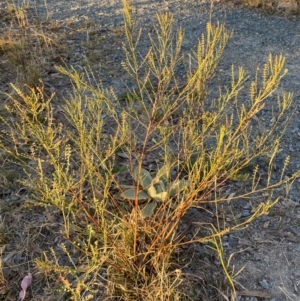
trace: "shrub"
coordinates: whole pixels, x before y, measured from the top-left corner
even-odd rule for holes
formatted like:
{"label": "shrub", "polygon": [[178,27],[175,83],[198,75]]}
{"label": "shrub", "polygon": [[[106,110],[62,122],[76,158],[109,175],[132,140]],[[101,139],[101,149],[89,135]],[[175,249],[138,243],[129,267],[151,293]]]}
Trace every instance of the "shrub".
{"label": "shrub", "polygon": [[[120,100],[112,90],[104,89],[100,84],[95,87],[91,73],[80,74],[73,69],[58,68],[60,72],[70,77],[74,84],[73,92],[62,107],[63,119],[55,116],[51,99],[44,99],[42,89],[31,89],[27,94],[12,84],[15,93],[8,108],[12,118],[2,118],[1,149],[14,158],[13,162],[22,166],[26,175],[21,184],[29,189],[35,202],[49,208],[61,218],[63,242],[60,246],[60,251],[54,247],[41,258],[36,260],[37,267],[47,275],[57,275],[72,300],[82,300],[99,299],[102,286],[102,294],[117,300],[177,300],[196,298],[183,287],[189,283],[182,267],[176,265],[174,252],[185,244],[209,243],[218,253],[228,281],[234,295],[234,279],[224,258],[221,242],[222,235],[247,224],[267,212],[279,200],[274,193],[277,188],[293,181],[297,175],[285,178],[286,160],[279,181],[272,181],[272,168],[287,121],[286,113],[292,102],[292,94],[284,94],[274,106],[274,121],[268,128],[258,131],[257,118],[285,73],[283,57],[270,55],[262,70],[261,76],[257,75],[250,85],[248,102],[238,97],[247,78],[244,69],[232,67],[231,85],[214,100],[209,95],[208,84],[214,76],[217,66],[230,35],[222,25],[207,24],[206,33],[201,36],[197,50],[187,57],[180,52],[184,34],[180,29],[174,36],[172,30],[173,17],[169,14],[157,15],[158,24],[154,37],[150,36],[151,47],[146,55],[141,57],[138,52],[138,41],[142,32],[134,29],[131,17],[131,6],[124,0],[125,30],[127,41],[124,45],[125,61],[121,64],[137,85]],[[230,227],[199,221],[197,233],[187,241],[181,231],[182,221],[192,208],[205,209],[207,204],[215,210],[222,206],[233,212]],[[244,186],[240,193],[226,195],[222,189],[225,184],[241,178],[241,171],[253,165],[250,178],[243,177]],[[246,200],[253,200],[252,215],[240,220],[233,204]],[[256,160],[262,158],[266,160],[269,167],[264,185],[260,182],[259,167]],[[186,82],[182,84],[175,70],[178,65],[185,66]]]}

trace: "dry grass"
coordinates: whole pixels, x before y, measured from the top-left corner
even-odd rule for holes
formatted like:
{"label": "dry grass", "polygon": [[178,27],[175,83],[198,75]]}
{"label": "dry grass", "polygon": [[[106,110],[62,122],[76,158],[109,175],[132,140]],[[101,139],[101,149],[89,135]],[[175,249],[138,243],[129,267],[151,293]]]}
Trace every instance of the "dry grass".
{"label": "dry grass", "polygon": [[[280,145],[280,140],[291,114],[292,95],[285,94],[275,103],[273,122],[265,131],[258,132],[256,116],[268,102],[285,73],[283,57],[268,57],[262,73],[257,75],[250,85],[248,105],[239,100],[239,94],[247,77],[244,69],[233,67],[231,86],[216,99],[209,99],[207,89],[230,35],[222,25],[207,24],[206,34],[201,37],[197,51],[182,57],[181,48],[184,33],[172,31],[173,16],[169,14],[159,15],[155,34],[150,40],[152,46],[145,57],[140,57],[136,49],[140,32],[133,25],[130,5],[124,0],[125,36],[123,68],[136,83],[136,87],[121,98],[111,90],[92,84],[94,76],[90,71],[82,74],[70,67],[56,67],[57,71],[71,79],[73,86],[72,94],[62,102],[58,113],[53,94],[45,92],[42,82],[45,58],[59,48],[38,23],[36,28],[28,22],[24,9],[9,7],[7,14],[11,24],[8,31],[0,37],[1,63],[18,75],[5,99],[6,103],[1,114],[1,132],[0,136],[1,164],[7,171],[0,179],[2,198],[0,205],[0,292],[7,301],[17,294],[22,278],[29,272],[33,274],[32,290],[28,292],[30,300],[197,300],[201,299],[220,300],[235,298],[235,273],[225,258],[221,240],[224,234],[240,229],[268,211],[278,201],[277,190],[291,184],[299,173],[286,177],[287,158],[278,181],[272,181],[273,164]],[[218,263],[201,261],[198,273],[191,273],[191,248],[197,244],[209,248],[218,259]],[[252,202],[252,216],[242,219],[237,208],[246,200]],[[262,158],[267,162],[268,168],[265,181],[261,183],[257,160]],[[180,82],[174,71],[178,63],[186,67],[186,83]],[[234,187],[236,180],[245,181],[244,187],[228,195],[227,185]],[[192,223],[186,219],[194,207],[202,218]],[[250,166],[250,176],[246,177],[241,173]],[[53,23],[50,32],[59,30]],[[220,211],[227,222],[221,222]],[[208,218],[206,212],[212,212]]]}

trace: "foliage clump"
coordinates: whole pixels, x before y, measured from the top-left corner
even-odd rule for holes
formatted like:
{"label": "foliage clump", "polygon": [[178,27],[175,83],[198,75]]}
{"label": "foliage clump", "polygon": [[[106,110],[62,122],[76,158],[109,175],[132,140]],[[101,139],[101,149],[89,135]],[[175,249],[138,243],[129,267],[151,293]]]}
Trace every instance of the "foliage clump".
{"label": "foliage clump", "polygon": [[[230,35],[222,25],[207,23],[206,34],[201,35],[196,51],[187,56],[182,55],[183,33],[181,29],[174,35],[172,30],[173,18],[170,14],[158,15],[155,36],[149,36],[151,47],[146,55],[141,57],[138,51],[138,42],[143,30],[136,31],[133,25],[130,5],[124,0],[125,30],[127,41],[124,45],[125,58],[122,64],[123,68],[136,82],[135,88],[128,91],[126,102],[120,102],[114,91],[104,89],[100,84],[96,87],[89,82],[90,74],[85,77],[73,69],[57,68],[61,72],[70,77],[74,84],[73,93],[60,110],[63,114],[64,122],[58,122],[50,100],[44,100],[42,90],[32,89],[26,94],[13,85],[15,95],[7,108],[13,118],[1,119],[2,127],[0,147],[25,169],[27,177],[21,183],[31,191],[35,202],[59,211],[62,220],[64,241],[61,247],[61,256],[66,259],[63,264],[54,249],[36,261],[37,267],[46,274],[52,272],[59,277],[62,285],[73,300],[88,300],[99,297],[99,287],[105,287],[103,294],[119,300],[180,300],[199,297],[201,289],[191,290],[194,295],[182,289],[190,284],[182,266],[177,266],[174,254],[183,245],[197,243],[210,243],[220,256],[220,261],[234,294],[235,289],[233,276],[224,260],[220,240],[223,235],[248,223],[267,212],[278,200],[273,194],[276,188],[293,181],[296,176],[284,177],[287,159],[278,182],[272,182],[272,166],[279,148],[281,136],[275,135],[280,127],[282,134],[288,119],[285,114],[290,107],[292,100],[291,94],[284,94],[274,105],[274,122],[265,130],[257,131],[257,117],[277,87],[285,71],[283,57],[270,55],[262,70],[250,84],[248,100],[240,99],[239,95],[247,79],[245,69],[232,67],[231,85],[213,99],[209,95],[208,84],[215,75],[216,69]],[[245,200],[254,200],[252,215],[240,221],[236,214],[230,227],[217,227],[213,224],[199,222],[200,231],[188,240],[184,240],[180,229],[183,218],[193,206],[203,210],[207,204],[216,210],[224,203],[231,204]],[[228,197],[221,188],[251,164],[255,164],[242,192]],[[269,168],[264,186],[260,183],[259,166],[255,165],[256,159],[264,157],[267,161]],[[185,66],[186,81],[183,85],[175,71],[178,65]],[[264,198],[258,205],[255,201],[259,196]]]}

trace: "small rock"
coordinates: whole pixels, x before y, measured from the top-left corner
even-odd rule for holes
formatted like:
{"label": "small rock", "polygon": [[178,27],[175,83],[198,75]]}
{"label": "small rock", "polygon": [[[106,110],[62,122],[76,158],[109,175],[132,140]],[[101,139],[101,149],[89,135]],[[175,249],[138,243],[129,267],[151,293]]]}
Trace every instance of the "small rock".
{"label": "small rock", "polygon": [[251,215],[251,210],[243,210],[242,213],[242,217],[247,217]]}
{"label": "small rock", "polygon": [[263,288],[267,290],[268,288],[269,290],[269,284],[264,278],[261,282],[260,280],[259,283]]}
{"label": "small rock", "polygon": [[197,209],[195,208],[190,208],[188,212],[189,214],[193,215],[197,215],[199,213]]}
{"label": "small rock", "polygon": [[223,243],[224,242],[227,242],[228,240],[228,235],[224,235],[222,238]]}
{"label": "small rock", "polygon": [[246,203],[245,207],[244,205],[243,208],[244,209],[251,210],[251,204],[250,203]]}
{"label": "small rock", "polygon": [[229,235],[228,240],[229,243],[234,243],[235,242],[235,238],[233,236]]}
{"label": "small rock", "polygon": [[176,176],[178,174],[177,170],[173,169],[171,169],[170,173],[172,176]]}

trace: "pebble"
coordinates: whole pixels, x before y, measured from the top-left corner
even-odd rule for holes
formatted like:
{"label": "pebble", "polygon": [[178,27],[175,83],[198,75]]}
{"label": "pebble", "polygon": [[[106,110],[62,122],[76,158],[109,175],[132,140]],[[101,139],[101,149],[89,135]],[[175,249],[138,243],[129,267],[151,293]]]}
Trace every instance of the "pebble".
{"label": "pebble", "polygon": [[243,210],[242,213],[242,217],[247,217],[251,215],[251,210],[250,210],[246,209],[248,210]]}
{"label": "pebble", "polygon": [[235,239],[232,235],[229,235],[228,240],[228,242],[229,244],[234,243]]}
{"label": "pebble", "polygon": [[269,290],[269,284],[264,278],[263,280],[259,281],[259,283],[263,288],[267,290],[268,288]]}

